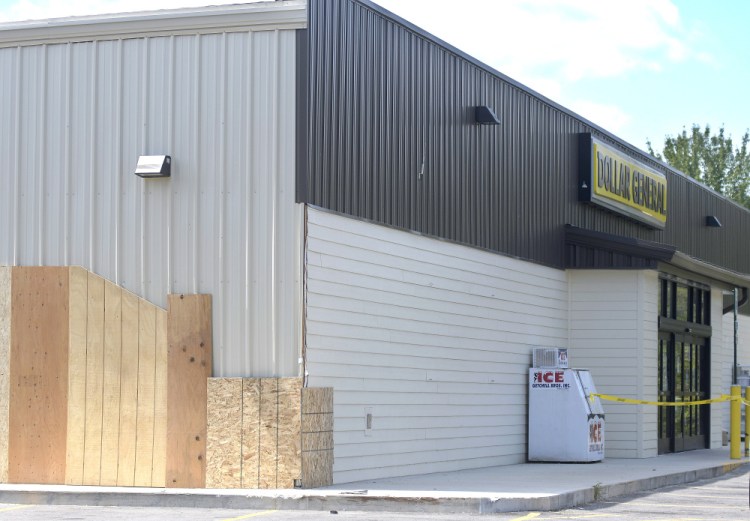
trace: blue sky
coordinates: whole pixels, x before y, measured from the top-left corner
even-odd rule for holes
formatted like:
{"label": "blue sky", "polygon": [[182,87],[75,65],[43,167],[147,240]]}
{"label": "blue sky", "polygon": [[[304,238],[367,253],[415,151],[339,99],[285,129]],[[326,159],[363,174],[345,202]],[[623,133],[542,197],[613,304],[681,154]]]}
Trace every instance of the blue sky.
{"label": "blue sky", "polygon": [[[673,135],[692,124],[708,125],[717,130],[722,124],[737,144],[750,125],[750,105],[744,100],[750,90],[750,44],[745,27],[750,17],[750,2],[737,0],[375,0],[383,6],[562,105],[578,113],[644,150],[647,138],[660,150],[665,135]],[[228,3],[238,3],[238,0],[78,0],[70,4],[56,0],[0,0],[0,22],[30,19]]]}

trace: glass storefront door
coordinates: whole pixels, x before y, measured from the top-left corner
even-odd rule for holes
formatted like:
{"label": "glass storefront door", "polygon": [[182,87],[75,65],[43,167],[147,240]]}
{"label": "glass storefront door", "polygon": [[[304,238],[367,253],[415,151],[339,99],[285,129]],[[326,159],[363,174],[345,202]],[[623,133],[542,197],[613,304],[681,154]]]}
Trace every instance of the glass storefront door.
{"label": "glass storefront door", "polygon": [[658,360],[658,379],[659,401],[678,402],[687,404],[679,407],[658,407],[658,450],[660,454],[704,448],[708,447],[709,417],[709,405],[688,405],[693,402],[710,397],[710,300],[710,290],[706,287],[674,279],[661,278]]}

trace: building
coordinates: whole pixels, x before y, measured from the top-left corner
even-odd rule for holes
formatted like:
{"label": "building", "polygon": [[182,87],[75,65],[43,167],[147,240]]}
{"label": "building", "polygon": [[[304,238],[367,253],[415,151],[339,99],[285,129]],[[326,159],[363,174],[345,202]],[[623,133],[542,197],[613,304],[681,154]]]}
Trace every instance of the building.
{"label": "building", "polygon": [[[366,0],[289,0],[277,2],[7,24],[0,29],[0,266],[79,266],[164,309],[169,294],[210,294],[213,350],[206,377],[301,378],[306,388],[333,388],[333,482],[518,463],[526,460],[528,369],[534,347],[568,347],[572,365],[590,368],[600,392],[638,399],[691,401],[728,392],[734,359],[733,290],[744,306],[750,282],[750,212],[622,140]],[[726,403],[670,409],[607,403],[606,457],[650,457],[666,452],[720,446],[729,415]],[[139,156],[170,155],[171,177],[147,179],[134,175]],[[740,315],[738,363],[750,364],[747,319]],[[94,391],[106,395],[105,361],[86,367],[88,382],[104,380]],[[10,395],[9,453],[13,457],[13,400]],[[16,326],[2,338],[15,347]]]}

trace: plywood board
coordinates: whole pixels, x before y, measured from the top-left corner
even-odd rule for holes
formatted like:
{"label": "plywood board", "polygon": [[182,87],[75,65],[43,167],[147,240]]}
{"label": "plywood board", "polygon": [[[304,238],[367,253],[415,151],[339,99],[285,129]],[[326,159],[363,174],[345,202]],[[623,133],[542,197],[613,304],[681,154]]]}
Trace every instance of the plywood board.
{"label": "plywood board", "polygon": [[71,485],[83,485],[83,476],[86,400],[86,349],[87,339],[88,275],[87,271],[79,267],[69,267],[69,334],[68,357],[68,405],[66,470],[65,483]]}
{"label": "plywood board", "polygon": [[311,413],[302,415],[302,432],[305,433],[324,432],[333,430],[333,413],[323,413],[315,414]]}
{"label": "plywood board", "polygon": [[274,378],[261,378],[260,383],[260,415],[259,438],[259,488],[277,488],[278,442],[278,380]]}
{"label": "plywood board", "polygon": [[209,378],[207,390],[207,430],[206,463],[206,488],[239,488],[243,485],[241,479],[242,461],[242,378]]}
{"label": "plywood board", "polygon": [[105,486],[116,486],[118,471],[120,407],[120,388],[122,329],[122,289],[107,280],[104,286],[104,352],[103,365],[104,369],[103,390],[103,403],[101,472],[100,485]]}
{"label": "plywood board", "polygon": [[324,387],[322,388],[304,388],[302,391],[302,413],[333,413],[333,388],[329,387]]}
{"label": "plywood board", "polygon": [[278,431],[277,454],[277,481],[276,488],[294,488],[295,482],[301,478],[301,400],[302,378],[278,378]]}
{"label": "plywood board", "polygon": [[0,483],[8,483],[8,437],[9,403],[10,343],[11,313],[11,267],[0,266]]}
{"label": "plywood board", "polygon": [[136,448],[137,413],[138,393],[138,342],[139,320],[139,299],[133,294],[122,290],[122,351],[120,381],[120,419],[118,453],[118,473],[117,482],[118,486],[130,486],[134,485]]}
{"label": "plywood board", "polygon": [[169,344],[168,359],[168,408],[166,480],[166,487],[204,488],[205,484],[205,457],[207,378],[211,376],[212,339],[211,316],[211,295],[168,295],[168,340]]}
{"label": "plywood board", "polygon": [[329,450],[333,450],[333,431],[326,431],[324,432],[310,432],[302,433],[302,451],[307,452],[312,451]]}
{"label": "plywood board", "polygon": [[139,304],[139,317],[138,350],[139,354],[138,365],[138,393],[136,439],[136,453],[134,486],[151,486],[153,454],[154,426],[154,394],[155,372],[156,338],[156,307],[141,298]]}
{"label": "plywood board", "polygon": [[242,428],[242,488],[250,488],[255,489],[259,487],[259,455],[260,433],[260,379],[254,378],[244,378],[242,392],[243,411]]}
{"label": "plywood board", "polygon": [[332,485],[333,481],[332,469],[333,467],[333,450],[328,451],[314,451],[302,453],[302,484],[303,488],[313,488]]}
{"label": "plywood board", "polygon": [[302,443],[302,487],[307,488],[331,485],[333,481],[333,388],[303,388],[302,393],[302,415],[301,419]]}
{"label": "plywood board", "polygon": [[156,337],[154,393],[154,442],[153,447],[152,486],[157,487],[165,487],[167,438],[167,393],[168,389],[167,376],[168,351],[167,332],[167,314],[165,310],[159,308],[156,312]]}
{"label": "plywood board", "polygon": [[15,267],[12,272],[12,297],[9,424],[9,482],[54,484],[65,483],[67,421],[69,324],[68,319],[68,268],[35,268]]}
{"label": "plywood board", "polygon": [[102,435],[103,397],[104,339],[104,279],[94,274],[89,272],[88,277],[87,318],[86,388],[86,410],[84,449],[84,468],[83,485],[100,485]]}

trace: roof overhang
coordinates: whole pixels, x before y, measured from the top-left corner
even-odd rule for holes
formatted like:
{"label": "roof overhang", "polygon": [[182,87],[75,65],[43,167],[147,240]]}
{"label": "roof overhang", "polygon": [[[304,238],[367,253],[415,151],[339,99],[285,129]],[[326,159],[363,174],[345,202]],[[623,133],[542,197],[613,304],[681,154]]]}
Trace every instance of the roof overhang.
{"label": "roof overhang", "polygon": [[[750,315],[750,302],[746,306],[748,292],[750,292],[750,274],[735,271],[712,264],[688,255],[667,244],[622,236],[565,225],[565,240],[566,244],[643,260],[638,266],[643,269],[643,266],[668,272],[670,267],[684,273],[688,277],[692,274],[717,286],[726,291],[730,291],[734,288],[742,289],[741,313]],[[609,268],[628,269],[626,265],[601,265],[594,267],[568,264],[567,269],[602,269]],[[731,295],[725,299],[723,307],[725,313],[730,305]]]}
{"label": "roof overhang", "polygon": [[0,47],[26,46],[53,43],[128,38],[163,35],[229,32],[253,30],[301,29],[307,26],[307,0],[285,0],[241,4],[100,15],[25,21],[0,24]]}
{"label": "roof overhang", "polygon": [[750,288],[750,274],[746,274],[726,269],[703,261],[690,256],[678,251],[676,251],[673,257],[667,263],[687,271],[697,273],[703,276],[725,284],[727,289],[738,288]]}
{"label": "roof overhang", "polygon": [[[565,240],[567,244],[573,244],[586,247],[654,261],[668,261],[673,257],[676,251],[676,247],[665,244],[636,238],[622,236],[566,225],[565,230]],[[576,266],[566,266],[575,268]]]}

